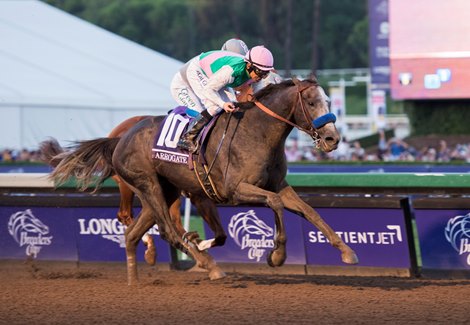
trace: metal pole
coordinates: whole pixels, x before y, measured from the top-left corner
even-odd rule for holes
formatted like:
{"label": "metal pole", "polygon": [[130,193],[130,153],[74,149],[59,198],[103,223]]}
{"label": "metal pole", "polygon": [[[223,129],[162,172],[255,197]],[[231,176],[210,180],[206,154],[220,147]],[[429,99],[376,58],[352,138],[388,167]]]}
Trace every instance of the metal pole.
{"label": "metal pole", "polygon": [[[190,222],[191,206],[191,202],[189,198],[185,198],[184,217],[183,226],[184,224],[184,229],[189,232]],[[182,253],[182,260],[187,260],[188,258],[188,256],[186,254]]]}

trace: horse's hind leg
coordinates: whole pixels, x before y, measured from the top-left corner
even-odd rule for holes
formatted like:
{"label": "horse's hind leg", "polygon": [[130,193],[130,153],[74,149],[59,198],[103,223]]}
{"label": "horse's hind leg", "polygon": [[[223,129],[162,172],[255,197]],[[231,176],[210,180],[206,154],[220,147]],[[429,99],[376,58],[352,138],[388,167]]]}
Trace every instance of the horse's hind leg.
{"label": "horse's hind leg", "polygon": [[[142,236],[142,242],[147,246],[144,256],[145,260],[148,265],[155,265],[156,261],[156,249],[153,237],[147,232]],[[172,202],[169,208],[169,212],[172,220],[173,220],[177,230],[182,229],[181,232],[183,235],[185,231],[181,222],[181,215],[180,211],[181,201],[179,198]]]}
{"label": "horse's hind leg", "polygon": [[[117,216],[118,220],[124,225],[128,226],[134,221],[133,210],[133,206],[134,192],[129,187],[118,175],[114,175],[113,178],[118,185],[120,194],[120,204]],[[134,116],[122,122],[111,131],[108,136],[109,138],[116,137],[121,137],[133,126],[140,121],[149,117],[150,116]],[[150,234],[145,234],[142,238],[143,243],[147,246],[145,257],[146,262],[150,265],[155,265],[156,250],[153,238]]]}
{"label": "horse's hind leg", "polygon": [[131,224],[134,218],[133,215],[132,206],[134,195],[133,191],[123,182],[119,176],[115,175],[114,174],[113,178],[118,185],[120,194],[120,201],[119,210],[117,214],[117,217],[120,222],[125,225],[128,226]]}
{"label": "horse's hind leg", "polygon": [[175,187],[164,179],[160,179],[163,188],[165,188],[165,195],[173,225],[176,231],[179,236],[197,246],[200,251],[202,251],[214,246],[221,246],[224,244],[227,237],[221,224],[216,206],[213,201],[205,196],[198,196],[190,195],[191,203],[194,204],[198,212],[208,224],[215,235],[216,239],[205,240],[201,240],[198,233],[196,232],[187,231],[183,226],[180,212],[181,206],[181,195],[180,190]]}
{"label": "horse's hind leg", "polygon": [[[133,285],[137,283],[138,279],[137,270],[136,251],[137,245],[140,240],[145,233],[154,225],[154,220],[152,214],[152,210],[144,205],[137,219],[129,225],[125,232],[126,242],[127,269],[128,281],[128,285]],[[155,261],[155,254],[154,259]]]}
{"label": "horse's hind leg", "polygon": [[[205,251],[201,252],[191,244],[184,241],[182,237],[178,235],[169,212],[167,203],[168,197],[165,196],[161,185],[154,174],[146,174],[139,181],[137,188],[139,197],[143,205],[152,208],[152,214],[159,228],[162,238],[168,241],[171,245],[185,253],[190,255],[195,259],[198,266],[208,270],[209,272],[209,278],[213,280],[221,278],[225,276],[225,274],[217,265],[211,256]],[[167,187],[166,190],[171,191]]]}
{"label": "horse's hind leg", "polygon": [[[207,252],[201,252],[187,243],[179,236],[173,224],[169,211],[167,202],[162,185],[163,179],[159,180],[154,168],[153,162],[148,151],[149,144],[153,139],[153,135],[144,131],[151,127],[154,120],[151,119],[143,121],[141,125],[142,129],[133,129],[134,133],[127,133],[119,142],[115,149],[112,159],[114,170],[132,189],[139,198],[142,204],[143,210],[141,217],[147,217],[147,212],[152,215],[159,228],[162,238],[166,240],[174,247],[181,250],[185,253],[189,253],[197,262],[198,266],[208,269],[210,279],[217,279],[225,276],[213,259]],[[131,243],[126,241],[126,245]]]}
{"label": "horse's hind leg", "polygon": [[317,212],[299,197],[292,187],[286,186],[279,194],[286,208],[298,213],[305,218],[321,231],[327,238],[332,245],[340,250],[343,262],[349,264],[358,264],[358,258],[354,251],[349,246],[344,243],[341,239],[321,217]]}
{"label": "horse's hind leg", "polygon": [[[154,215],[159,216],[163,216],[162,221],[165,225],[166,230],[164,234],[165,238],[171,245],[180,250],[184,253],[190,255],[195,259],[198,266],[209,271],[209,279],[213,280],[225,277],[225,273],[219,268],[211,256],[207,252],[198,250],[198,248],[187,242],[183,240],[182,236],[180,236],[174,227],[171,219],[167,213],[161,211],[157,211]],[[157,206],[158,210],[163,206],[159,203]],[[155,204],[151,206],[155,208]]]}
{"label": "horse's hind leg", "polygon": [[[123,224],[129,226],[134,220],[133,211],[133,207],[134,193],[126,183],[118,176],[114,174],[113,178],[118,185],[120,194],[120,204],[119,209],[117,215],[118,220]],[[155,265],[156,261],[156,249],[153,237],[150,234],[146,233],[142,237],[142,242],[147,246],[144,256],[145,260],[148,265]]]}

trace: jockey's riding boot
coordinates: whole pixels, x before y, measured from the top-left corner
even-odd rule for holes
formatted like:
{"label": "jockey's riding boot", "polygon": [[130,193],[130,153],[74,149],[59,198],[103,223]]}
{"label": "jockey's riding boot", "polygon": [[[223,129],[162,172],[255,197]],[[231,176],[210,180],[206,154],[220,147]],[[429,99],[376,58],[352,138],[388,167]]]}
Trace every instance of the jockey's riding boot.
{"label": "jockey's riding boot", "polygon": [[212,118],[212,117],[207,110],[203,110],[188,127],[188,130],[180,139],[177,145],[180,149],[186,150],[192,153],[196,152],[198,149],[198,143],[195,141],[199,133],[203,128]]}

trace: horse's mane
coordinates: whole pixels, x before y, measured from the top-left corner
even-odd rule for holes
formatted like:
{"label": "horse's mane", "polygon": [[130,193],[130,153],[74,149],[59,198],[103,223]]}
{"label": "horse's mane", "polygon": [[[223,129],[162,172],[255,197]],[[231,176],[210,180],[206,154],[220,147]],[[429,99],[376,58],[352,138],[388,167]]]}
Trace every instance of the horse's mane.
{"label": "horse's mane", "polygon": [[[276,84],[270,84],[253,94],[253,99],[259,100],[265,97],[284,89],[287,88],[294,86],[294,83],[292,79],[288,79]],[[239,103],[240,107],[244,109],[252,108],[254,104],[252,99],[248,101]],[[301,82],[306,82],[310,83],[314,86],[318,86],[318,81],[315,78],[311,79],[306,79]]]}

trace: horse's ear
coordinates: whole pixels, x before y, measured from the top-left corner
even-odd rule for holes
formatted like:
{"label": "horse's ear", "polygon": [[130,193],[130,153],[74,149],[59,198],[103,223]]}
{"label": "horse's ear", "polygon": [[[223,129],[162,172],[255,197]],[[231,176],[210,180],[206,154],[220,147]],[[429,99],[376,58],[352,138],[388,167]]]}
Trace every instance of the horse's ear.
{"label": "horse's ear", "polygon": [[292,80],[295,85],[299,86],[301,82],[300,80],[295,77],[292,77]]}

